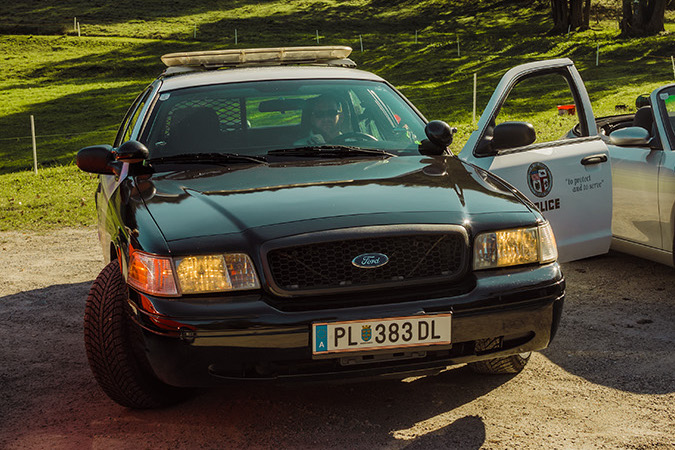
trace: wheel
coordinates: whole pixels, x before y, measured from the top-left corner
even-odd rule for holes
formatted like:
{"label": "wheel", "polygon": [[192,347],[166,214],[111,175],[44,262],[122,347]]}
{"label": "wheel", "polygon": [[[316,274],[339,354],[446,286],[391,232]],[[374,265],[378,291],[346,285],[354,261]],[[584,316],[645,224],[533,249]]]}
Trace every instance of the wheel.
{"label": "wheel", "polygon": [[86,351],[90,367],[96,380],[107,396],[122,406],[140,409],[154,408],[169,405],[181,400],[184,395],[184,390],[167,385],[156,378],[152,371],[140,345],[140,333],[132,323],[127,308],[128,290],[119,268],[119,262],[115,260],[106,266],[97,277],[90,290],[86,301],[84,321],[84,338]]}
{"label": "wheel", "polygon": [[361,142],[378,141],[378,139],[370,134],[359,132],[349,132],[344,134],[339,135],[333,139],[332,138],[332,142],[338,144],[343,144]]}
{"label": "wheel", "polygon": [[[521,372],[526,365],[530,358],[531,352],[524,353],[474,362],[467,364],[474,372],[484,374],[511,374]],[[502,347],[502,338],[494,338],[476,341],[475,348],[476,352],[480,352],[488,350]]]}

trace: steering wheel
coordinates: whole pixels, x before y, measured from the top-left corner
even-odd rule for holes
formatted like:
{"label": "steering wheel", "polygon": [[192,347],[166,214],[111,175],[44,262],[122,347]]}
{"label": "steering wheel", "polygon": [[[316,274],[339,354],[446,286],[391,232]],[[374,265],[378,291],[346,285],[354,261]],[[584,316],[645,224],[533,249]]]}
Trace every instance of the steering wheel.
{"label": "steering wheel", "polygon": [[350,143],[361,142],[378,141],[378,139],[370,134],[359,132],[349,132],[344,134],[339,135],[333,139],[332,138],[332,142],[338,144],[346,144]]}

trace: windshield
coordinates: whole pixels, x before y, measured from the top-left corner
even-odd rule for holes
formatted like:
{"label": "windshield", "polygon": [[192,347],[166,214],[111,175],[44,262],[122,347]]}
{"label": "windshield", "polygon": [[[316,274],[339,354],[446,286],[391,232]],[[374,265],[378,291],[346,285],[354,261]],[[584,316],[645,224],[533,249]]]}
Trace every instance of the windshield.
{"label": "windshield", "polygon": [[658,95],[658,100],[663,102],[664,110],[667,117],[665,121],[666,133],[671,140],[671,149],[675,144],[675,86],[671,86],[660,91]]}
{"label": "windshield", "polygon": [[[380,150],[395,154],[417,154],[418,142],[424,138],[424,121],[388,84],[380,82],[353,80],[283,80],[224,84],[181,89],[160,94],[152,112],[142,140],[149,148],[151,159],[194,153],[235,153],[239,155],[262,156],[274,150],[289,150],[297,148],[336,146]],[[284,154],[291,156],[298,153],[290,151]]]}

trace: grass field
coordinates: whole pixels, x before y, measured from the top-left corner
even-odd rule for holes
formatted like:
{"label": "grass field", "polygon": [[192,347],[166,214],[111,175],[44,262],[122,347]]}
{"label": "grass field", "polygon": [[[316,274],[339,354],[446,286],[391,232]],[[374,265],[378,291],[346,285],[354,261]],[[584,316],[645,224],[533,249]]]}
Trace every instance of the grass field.
{"label": "grass field", "polygon": [[[594,104],[595,116],[613,114],[615,104],[632,105],[636,96],[674,80],[670,56],[675,53],[675,12],[667,11],[667,32],[655,37],[627,40],[619,39],[614,7],[617,2],[600,1],[590,30],[562,36],[550,36],[549,2],[445,1],[326,0],[218,1],[190,1],[106,2],[42,0],[38,9],[32,1],[5,2],[0,8],[0,48],[4,57],[0,59],[0,174],[0,229],[42,228],[93,223],[92,194],[96,180],[80,173],[71,165],[79,147],[111,142],[124,112],[137,93],[163,69],[159,56],[168,52],[224,48],[308,45],[316,44],[317,31],[322,44],[351,45],[355,50],[351,57],[363,68],[383,76],[403,91],[429,119],[443,119],[459,128],[456,151],[472,131],[472,96],[473,74],[478,73],[478,112],[483,108],[502,74],[515,64],[548,58],[571,57],[581,72]],[[27,172],[32,166],[30,115],[35,117],[40,176]],[[77,37],[73,25],[76,16],[83,36]],[[596,50],[600,48],[600,64],[596,67]]]}

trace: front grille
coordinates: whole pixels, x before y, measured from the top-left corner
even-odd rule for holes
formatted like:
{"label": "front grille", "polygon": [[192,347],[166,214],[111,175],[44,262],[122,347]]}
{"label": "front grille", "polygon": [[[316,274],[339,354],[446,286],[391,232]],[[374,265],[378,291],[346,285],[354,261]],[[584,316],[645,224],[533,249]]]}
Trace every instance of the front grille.
{"label": "front grille", "polygon": [[[275,285],[280,289],[290,293],[306,291],[328,290],[416,283],[435,280],[448,281],[459,275],[464,269],[466,248],[464,235],[457,233],[382,236],[324,242],[273,249],[267,253],[267,263]],[[389,262],[382,267],[365,269],[354,266],[352,262],[356,257],[368,253],[380,253],[389,257]]]}

